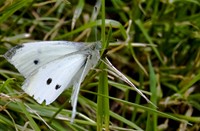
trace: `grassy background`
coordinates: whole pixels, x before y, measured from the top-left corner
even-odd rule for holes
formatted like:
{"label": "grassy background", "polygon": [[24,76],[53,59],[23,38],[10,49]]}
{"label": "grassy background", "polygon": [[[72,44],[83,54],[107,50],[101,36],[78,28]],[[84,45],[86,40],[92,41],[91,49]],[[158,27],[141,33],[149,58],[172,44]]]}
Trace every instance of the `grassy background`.
{"label": "grassy background", "polygon": [[[71,108],[69,100],[72,91],[66,91],[52,104],[48,106],[38,104],[29,96],[23,93],[20,87],[24,79],[11,64],[10,64],[1,56],[0,61],[0,130],[7,130],[84,130],[130,130],[192,130],[197,131],[200,127],[200,118],[199,114],[200,110],[200,25],[200,2],[197,0],[162,0],[158,1],[150,0],[146,1],[134,0],[101,0],[102,5],[97,4],[96,7],[101,8],[100,12],[93,10],[95,5],[95,1],[83,0],[76,0],[72,1],[62,0],[50,0],[46,1],[36,0],[6,0],[0,2],[0,55],[4,54],[7,50],[16,45],[22,43],[35,40],[56,40],[79,41],[86,42],[91,41],[102,40],[103,47],[107,49],[107,56],[114,66],[129,78],[136,86],[142,90],[150,100],[158,106],[158,109],[149,104],[138,94],[134,90],[121,80],[104,71],[107,67],[101,63],[97,68],[97,71],[91,71],[82,84],[77,108],[78,114],[76,117],[75,123],[71,124],[68,120],[71,115]],[[72,23],[74,23],[74,27],[72,30]]]}

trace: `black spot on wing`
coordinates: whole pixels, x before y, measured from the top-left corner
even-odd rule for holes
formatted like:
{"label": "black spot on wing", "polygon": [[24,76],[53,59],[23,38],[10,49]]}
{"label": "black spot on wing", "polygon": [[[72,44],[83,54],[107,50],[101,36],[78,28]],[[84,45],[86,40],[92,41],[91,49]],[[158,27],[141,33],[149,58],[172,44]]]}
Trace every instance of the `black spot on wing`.
{"label": "black spot on wing", "polygon": [[52,80],[52,78],[48,78],[47,82],[46,80],[47,85],[51,84]]}
{"label": "black spot on wing", "polygon": [[36,65],[39,63],[39,59],[36,59],[32,62]]}
{"label": "black spot on wing", "polygon": [[19,49],[24,47],[23,43],[22,45],[18,45],[12,48],[5,53],[4,56],[6,59],[12,59],[12,58],[16,53],[18,49],[19,51]]}
{"label": "black spot on wing", "polygon": [[57,84],[55,87],[56,91],[57,90],[62,86]]}
{"label": "black spot on wing", "polygon": [[35,59],[34,61],[33,59],[33,63],[36,65],[39,64],[40,60],[39,59]]}

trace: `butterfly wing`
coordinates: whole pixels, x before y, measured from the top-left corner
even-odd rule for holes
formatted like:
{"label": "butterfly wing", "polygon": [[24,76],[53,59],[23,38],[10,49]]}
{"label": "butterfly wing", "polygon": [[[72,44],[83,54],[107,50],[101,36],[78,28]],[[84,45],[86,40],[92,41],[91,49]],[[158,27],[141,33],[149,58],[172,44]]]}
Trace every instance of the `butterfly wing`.
{"label": "butterfly wing", "polygon": [[4,56],[9,62],[13,64],[26,79],[22,87],[25,92],[31,96],[34,96],[34,99],[39,103],[45,101],[47,105],[51,103],[66,89],[73,85],[73,92],[71,98],[73,110],[72,113],[72,117],[71,121],[73,121],[76,113],[76,109],[77,101],[81,83],[90,69],[96,65],[98,61],[100,56],[99,51],[101,47],[101,42],[96,42],[90,45],[86,46],[82,43],[82,44],[74,42],[60,41],[49,41],[47,42],[36,42],[24,44],[15,47],[9,50]]}
{"label": "butterfly wing", "polygon": [[73,106],[72,113],[71,121],[72,123],[74,119],[76,114],[76,108],[78,99],[78,95],[80,88],[81,82],[82,82],[89,71],[89,70],[95,66],[96,66],[97,63],[100,57],[99,50],[100,49],[95,47],[97,46],[97,47],[101,46],[99,45],[100,43],[96,42],[98,43],[95,43],[89,46],[88,50],[86,50],[86,52],[90,52],[87,56],[85,64],[74,77],[73,82],[73,91],[71,97],[71,102],[72,108]]}
{"label": "butterfly wing", "polygon": [[74,77],[84,65],[85,64],[86,56],[82,54],[74,54],[63,58],[55,60],[40,68],[35,73],[28,77],[22,87],[25,92],[31,96],[34,96],[34,99],[39,103],[43,103],[41,102],[46,101],[46,105],[47,105],[53,102],[65,89],[71,87],[72,83]]}
{"label": "butterfly wing", "polygon": [[12,48],[7,52],[5,53],[4,57],[17,68],[22,75],[26,78],[30,75],[35,71],[46,64],[59,58],[60,57],[65,55],[79,50],[85,46],[84,44],[76,43],[78,42],[59,41],[46,41],[42,42],[32,42],[19,45]]}

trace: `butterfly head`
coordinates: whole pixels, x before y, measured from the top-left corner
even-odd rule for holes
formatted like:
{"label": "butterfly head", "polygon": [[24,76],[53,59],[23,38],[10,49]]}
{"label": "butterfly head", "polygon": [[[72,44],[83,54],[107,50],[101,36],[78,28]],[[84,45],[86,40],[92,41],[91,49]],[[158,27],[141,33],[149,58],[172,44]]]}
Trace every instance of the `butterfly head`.
{"label": "butterfly head", "polygon": [[99,41],[95,42],[94,46],[95,44],[95,49],[98,50],[100,50],[102,48],[102,44],[101,41]]}

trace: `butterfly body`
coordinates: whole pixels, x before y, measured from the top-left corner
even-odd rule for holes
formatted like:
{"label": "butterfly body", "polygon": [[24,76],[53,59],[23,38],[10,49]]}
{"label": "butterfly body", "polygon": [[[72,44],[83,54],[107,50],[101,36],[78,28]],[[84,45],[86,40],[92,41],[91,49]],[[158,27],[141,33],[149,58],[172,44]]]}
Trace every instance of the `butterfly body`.
{"label": "butterfly body", "polygon": [[31,96],[33,96],[35,100],[39,103],[41,103],[45,101],[46,105],[51,104],[64,90],[69,88],[69,87],[73,86],[73,92],[71,98],[71,103],[73,108],[72,119],[75,117],[78,94],[80,87],[81,83],[91,68],[96,65],[100,57],[99,51],[101,47],[101,42],[95,42],[91,44],[87,45],[83,43],[63,41],[45,41],[43,42],[33,42],[27,43],[13,47],[9,51],[5,53],[4,57],[12,64],[16,67],[21,74],[26,78],[25,82],[23,84],[22,88],[25,92]]}

